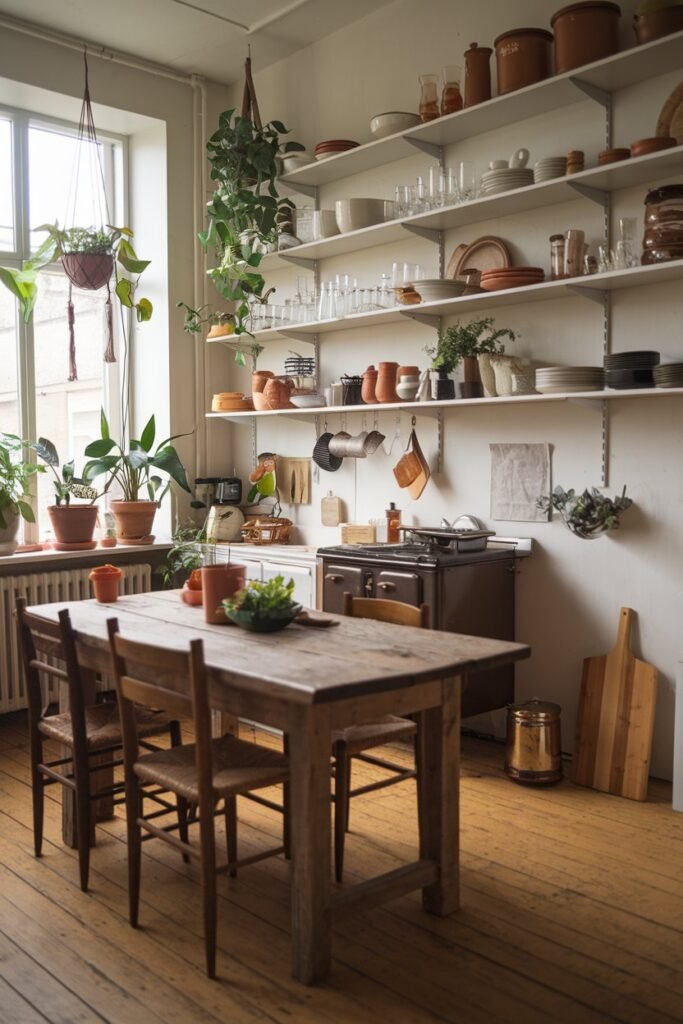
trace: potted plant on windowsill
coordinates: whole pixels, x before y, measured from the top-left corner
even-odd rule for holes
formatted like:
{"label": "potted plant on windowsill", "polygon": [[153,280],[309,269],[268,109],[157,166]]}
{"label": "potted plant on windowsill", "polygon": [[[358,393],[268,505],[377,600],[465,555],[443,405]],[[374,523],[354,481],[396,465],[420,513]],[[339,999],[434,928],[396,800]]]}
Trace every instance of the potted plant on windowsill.
{"label": "potted plant on windowsill", "polygon": [[0,436],[0,556],[12,555],[18,546],[17,537],[20,519],[33,523],[35,519],[33,510],[27,499],[30,478],[37,472],[43,472],[42,467],[24,461],[22,454],[24,443],[15,435],[3,433]]}
{"label": "potted plant on windowsill", "polygon": [[[32,446],[38,456],[46,465],[52,474],[56,503],[47,509],[56,539],[55,546],[58,550],[66,550],[85,549],[95,547],[93,538],[99,509],[94,503],[99,496],[98,491],[84,484],[83,480],[75,476],[74,459],[61,465],[56,446],[48,439],[42,437]],[[88,504],[71,504],[71,497],[90,499]]]}
{"label": "potted plant on windowsill", "polygon": [[428,347],[424,350],[432,357],[432,366],[439,374],[435,398],[454,398],[454,384],[449,379],[449,375],[463,362],[464,383],[461,387],[461,397],[466,398],[482,397],[482,385],[479,371],[478,356],[486,354],[501,354],[504,350],[503,338],[515,341],[516,335],[512,330],[505,328],[494,329],[494,319],[489,317],[478,320],[472,320],[465,324],[458,322],[439,333],[436,347]]}
{"label": "potted plant on windowsill", "polygon": [[[84,466],[83,477],[88,482],[102,475],[108,476],[104,489],[105,494],[115,482],[121,487],[122,498],[111,501],[110,506],[116,522],[118,540],[124,543],[150,543],[151,530],[155,514],[172,481],[190,494],[190,489],[184,468],[171,442],[183,434],[166,439],[154,447],[156,433],[155,416],[151,417],[143,429],[139,440],[131,438],[126,449],[111,437],[108,421],[102,409],[101,414],[101,438],[86,446],[85,455],[90,461]],[[154,470],[164,473],[168,478],[165,482]],[[139,496],[144,488],[148,496],[145,500]]]}

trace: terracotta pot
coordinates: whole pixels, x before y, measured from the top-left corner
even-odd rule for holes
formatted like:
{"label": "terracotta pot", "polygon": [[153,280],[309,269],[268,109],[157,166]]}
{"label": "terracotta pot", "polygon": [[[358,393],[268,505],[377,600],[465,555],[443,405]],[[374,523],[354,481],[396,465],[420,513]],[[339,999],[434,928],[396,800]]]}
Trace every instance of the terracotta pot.
{"label": "terracotta pot", "polygon": [[252,374],[252,393],[262,393],[269,379],[273,378],[274,375],[272,371],[264,370],[262,371],[257,371]]}
{"label": "terracotta pot", "polygon": [[244,587],[246,576],[246,566],[231,564],[216,566],[206,566],[201,569],[202,589],[205,622],[213,624],[230,624],[222,606],[222,600],[232,596]]}
{"label": "terracotta pot", "polygon": [[546,30],[535,28],[523,28],[509,31],[496,38],[495,43],[498,84],[498,93],[502,95],[535,83],[548,77],[551,73],[551,46],[553,39],[552,34]]}
{"label": "terracotta pot", "polygon": [[293,386],[292,381],[275,378],[271,378],[266,381],[263,391],[263,397],[270,409],[281,409],[290,407],[290,397],[293,390]]}
{"label": "terracotta pot", "polygon": [[192,591],[202,591],[202,575],[201,577],[202,569],[198,568],[192,571],[185,585]]}
{"label": "terracotta pot", "polygon": [[672,33],[683,30],[683,5],[679,4],[644,14],[634,16],[634,30],[638,44],[647,43]]}
{"label": "terracotta pot", "polygon": [[362,380],[361,397],[364,404],[377,404],[378,400],[376,396],[376,386],[378,378],[378,372],[374,365],[370,365],[362,375]]}
{"label": "terracotta pot", "polygon": [[464,54],[465,64],[464,107],[471,107],[491,98],[491,83],[490,58],[493,51],[488,47],[479,47],[475,41]]}
{"label": "terracotta pot", "polygon": [[97,290],[103,287],[111,277],[113,272],[113,258],[111,254],[103,253],[70,253],[62,256],[62,264],[65,272],[74,285],[85,290]]}
{"label": "terracotta pot", "polygon": [[584,64],[603,59],[617,52],[619,47],[619,19],[622,11],[618,5],[607,0],[587,0],[587,2],[574,3],[557,11],[551,19],[555,42],[555,70],[557,74],[566,72]]}
{"label": "terracotta pot", "polygon": [[121,569],[115,566],[108,564],[107,565],[96,567],[90,572],[89,577],[93,590],[95,599],[101,603],[111,603],[117,600],[119,593],[119,587],[123,574]]}
{"label": "terracotta pot", "polygon": [[117,500],[111,502],[111,511],[115,518],[117,537],[125,540],[142,539],[150,535],[155,514],[158,506],[156,502],[148,500],[127,501]]}
{"label": "terracotta pot", "polygon": [[58,543],[65,544],[87,543],[92,541],[98,513],[98,508],[94,505],[65,505],[61,506],[51,506],[47,509],[51,522],[52,528]]}
{"label": "terracotta pot", "polygon": [[12,555],[15,551],[18,545],[18,540],[17,540],[20,518],[18,514],[13,514],[9,508],[5,507],[3,511],[3,516],[7,525],[4,528],[0,527],[0,556],[5,556]]}
{"label": "terracotta pot", "polygon": [[399,398],[396,389],[396,382],[398,366],[399,364],[395,362],[380,362],[375,392],[377,402],[382,403],[387,403],[398,402]]}

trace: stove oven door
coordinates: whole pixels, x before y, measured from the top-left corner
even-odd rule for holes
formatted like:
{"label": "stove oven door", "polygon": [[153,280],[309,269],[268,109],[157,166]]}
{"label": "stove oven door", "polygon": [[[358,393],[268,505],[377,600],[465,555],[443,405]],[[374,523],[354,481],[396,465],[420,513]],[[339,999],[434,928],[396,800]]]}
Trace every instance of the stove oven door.
{"label": "stove oven door", "polygon": [[375,574],[375,592],[371,596],[402,602],[418,607],[423,601],[423,581],[416,573],[407,571],[397,571],[383,570]]}
{"label": "stove oven door", "polygon": [[323,602],[322,606],[324,611],[337,614],[343,614],[343,596],[346,591],[355,596],[368,596],[366,588],[366,578],[369,574],[361,568],[347,565],[325,564],[323,571]]}

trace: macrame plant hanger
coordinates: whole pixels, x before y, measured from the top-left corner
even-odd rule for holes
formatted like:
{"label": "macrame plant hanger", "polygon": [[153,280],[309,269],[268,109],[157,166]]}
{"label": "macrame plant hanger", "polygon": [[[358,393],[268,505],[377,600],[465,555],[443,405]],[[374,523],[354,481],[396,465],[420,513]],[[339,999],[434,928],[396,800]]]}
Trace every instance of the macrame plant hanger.
{"label": "macrame plant hanger", "polygon": [[[110,224],[101,154],[94,121],[89,88],[87,50],[84,46],[84,91],[78,129],[76,153],[70,186],[65,228],[83,227],[90,231],[106,232]],[[110,252],[73,252],[62,254],[62,264],[69,281],[67,313],[69,336],[69,381],[77,380],[75,337],[75,314],[72,296],[73,286],[87,290],[98,290],[106,286],[105,323],[106,345],[104,361],[110,363],[116,362],[110,280],[114,271],[114,258]],[[84,199],[89,191],[91,223],[83,223]]]}
{"label": "macrame plant hanger", "polygon": [[250,46],[248,49],[248,55],[245,61],[245,81],[242,105],[242,117],[251,119],[258,130],[262,130],[262,124],[251,69],[251,65]]}

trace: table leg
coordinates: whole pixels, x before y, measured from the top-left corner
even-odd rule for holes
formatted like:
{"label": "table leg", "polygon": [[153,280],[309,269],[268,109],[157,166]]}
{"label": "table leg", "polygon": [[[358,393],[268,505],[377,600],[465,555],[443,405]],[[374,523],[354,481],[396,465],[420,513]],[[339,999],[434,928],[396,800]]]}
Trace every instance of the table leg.
{"label": "table leg", "polygon": [[233,714],[215,709],[212,709],[211,716],[212,738],[220,738],[226,735],[238,736],[239,732],[239,717]]}
{"label": "table leg", "polygon": [[306,985],[321,980],[329,973],[331,957],[331,824],[331,786],[330,759],[331,737],[329,711],[324,707],[293,707],[290,713],[289,740],[290,772],[290,810],[292,941],[292,975]]}
{"label": "table leg", "polygon": [[442,681],[442,700],[440,706],[421,712],[418,721],[418,737],[420,849],[420,858],[436,861],[439,868],[439,878],[437,882],[422,889],[424,910],[439,916],[447,916],[459,907],[459,787],[461,678],[457,677]]}

